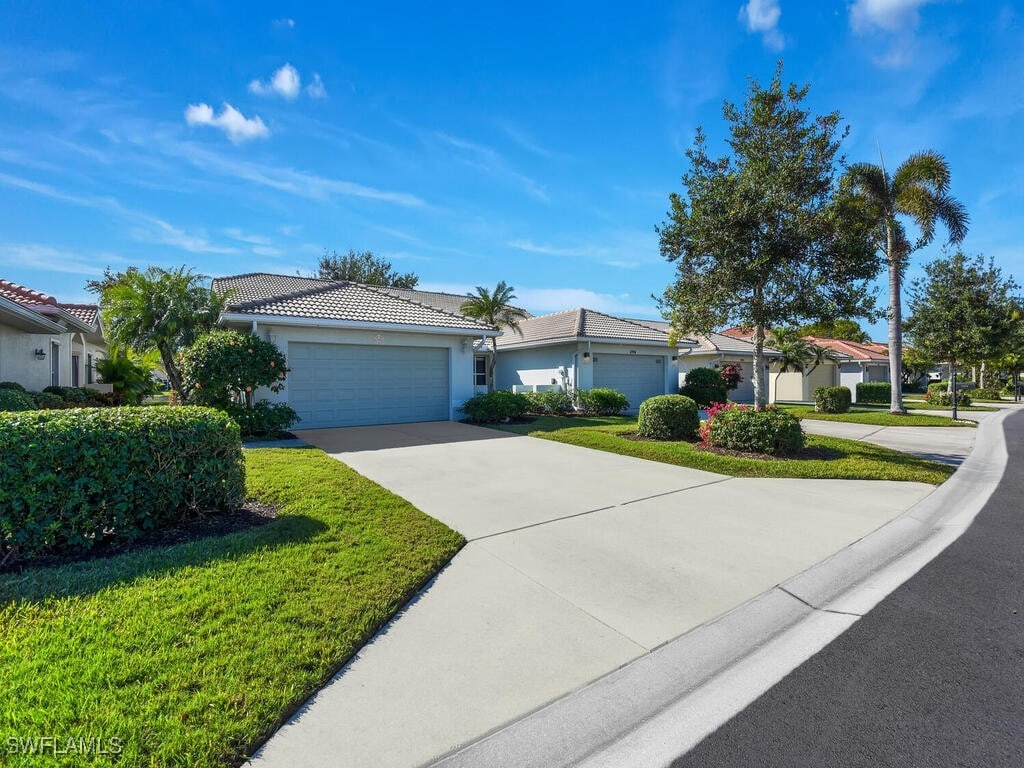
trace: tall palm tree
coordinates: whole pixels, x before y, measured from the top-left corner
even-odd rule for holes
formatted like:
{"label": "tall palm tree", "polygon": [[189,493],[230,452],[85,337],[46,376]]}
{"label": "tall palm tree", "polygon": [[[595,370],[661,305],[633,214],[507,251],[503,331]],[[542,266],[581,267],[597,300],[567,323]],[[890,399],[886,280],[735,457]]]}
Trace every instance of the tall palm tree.
{"label": "tall palm tree", "polygon": [[[966,236],[969,218],[962,203],[949,194],[950,172],[948,164],[941,154],[930,150],[913,154],[890,176],[883,164],[860,163],[850,166],[842,180],[842,188],[851,195],[874,226],[877,246],[886,260],[889,274],[889,304],[888,321],[891,394],[890,412],[904,413],[901,387],[902,363],[902,328],[901,283],[910,253],[934,240],[936,222],[941,222],[948,231],[950,244],[959,242]],[[919,238],[912,244],[900,217],[911,219],[919,231]]]}
{"label": "tall palm tree", "polygon": [[[510,330],[521,336],[520,321],[528,318],[529,314],[511,303],[516,297],[513,292],[514,288],[501,280],[492,291],[479,285],[475,289],[477,294],[467,293],[467,298],[460,307],[460,312],[465,315],[482,321],[502,330]],[[492,339],[493,348],[488,360],[488,392],[494,392],[494,373],[497,354],[497,337]]]}
{"label": "tall palm tree", "polygon": [[769,339],[772,348],[780,354],[774,363],[778,366],[775,378],[776,391],[778,386],[778,380],[782,373],[791,372],[799,372],[803,373],[810,360],[814,357],[811,344],[799,336],[798,332],[792,328],[776,328],[771,331]]}

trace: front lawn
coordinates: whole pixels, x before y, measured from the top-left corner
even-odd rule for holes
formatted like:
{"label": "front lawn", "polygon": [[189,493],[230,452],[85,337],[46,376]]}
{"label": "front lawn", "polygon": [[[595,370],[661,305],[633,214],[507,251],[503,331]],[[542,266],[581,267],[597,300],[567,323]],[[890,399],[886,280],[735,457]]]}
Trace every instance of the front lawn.
{"label": "front lawn", "polygon": [[[806,444],[815,458],[768,459],[722,455],[702,450],[695,444],[687,442],[651,441],[632,440],[626,436],[636,432],[636,419],[622,417],[593,420],[574,417],[542,417],[529,424],[501,425],[501,429],[579,446],[733,476],[889,480],[914,481],[938,485],[949,477],[956,468],[863,442],[813,435],[806,435]],[[586,425],[589,420],[603,423]]]}
{"label": "front lawn", "polygon": [[800,419],[808,419],[885,426],[906,426],[925,427],[940,426],[973,427],[977,425],[973,422],[955,421],[947,417],[925,414],[892,414],[885,410],[860,407],[853,407],[846,413],[837,414],[816,412],[813,406],[789,405],[782,405],[778,408],[788,411]]}
{"label": "front lawn", "polygon": [[[928,403],[922,400],[912,400],[910,401],[904,400],[904,407],[908,410],[952,411],[952,407]],[[958,406],[958,411],[992,412],[996,412],[1000,409],[990,406]],[[888,406],[879,406],[887,410]]]}
{"label": "front lawn", "polygon": [[6,750],[12,737],[121,739],[121,754],[22,757],[6,754],[17,765],[238,765],[354,654],[367,639],[457,552],[465,540],[457,533],[317,449],[260,449],[246,451],[249,496],[280,507],[276,521],[243,532],[63,566],[0,574],[0,746]]}

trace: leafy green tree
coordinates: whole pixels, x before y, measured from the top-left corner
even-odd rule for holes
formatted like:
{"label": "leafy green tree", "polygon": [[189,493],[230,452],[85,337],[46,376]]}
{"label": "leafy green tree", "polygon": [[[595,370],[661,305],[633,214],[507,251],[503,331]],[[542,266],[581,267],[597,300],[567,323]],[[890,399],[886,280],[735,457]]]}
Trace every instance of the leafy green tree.
{"label": "leafy green tree", "polygon": [[128,350],[110,346],[107,356],[96,359],[93,364],[94,369],[98,375],[101,383],[111,385],[113,395],[117,402],[129,405],[137,405],[160,390],[152,375],[154,367],[145,357],[132,355]]}
{"label": "leafy green tree", "polygon": [[170,385],[185,403],[189,395],[183,389],[176,357],[180,350],[193,343],[198,336],[214,327],[229,297],[213,293],[208,284],[208,278],[183,266],[169,270],[153,266],[143,271],[133,266],[118,274],[106,269],[103,279],[89,282],[86,288],[99,296],[99,310],[104,322],[106,337],[111,344],[142,353],[157,350]]}
{"label": "leafy green tree", "polygon": [[409,289],[415,288],[419,280],[418,276],[412,273],[401,274],[392,269],[392,263],[381,257],[375,256],[372,251],[357,252],[351,249],[344,255],[339,255],[336,251],[329,253],[325,251],[318,264],[318,277],[325,279],[356,282],[371,285]]}
{"label": "leafy green tree", "polygon": [[182,382],[194,403],[224,408],[232,401],[252,407],[255,390],[263,386],[276,393],[282,390],[288,370],[285,357],[276,345],[253,334],[229,330],[214,330],[199,338],[196,342],[182,352],[180,359]]}
{"label": "leafy green tree", "polygon": [[902,381],[907,384],[912,384],[919,381],[923,377],[936,365],[935,359],[925,352],[914,347],[904,346],[902,364]]}
{"label": "leafy green tree", "polygon": [[[958,365],[975,355],[986,356],[999,350],[1014,329],[1012,293],[1019,288],[1012,278],[1004,278],[999,269],[979,256],[969,259],[960,251],[951,256],[937,259],[925,266],[926,278],[914,280],[910,289],[910,317],[907,322],[907,332],[915,347],[939,360],[948,362],[950,366],[950,388],[954,393]],[[953,419],[957,417],[955,396],[953,402]]]}
{"label": "leafy green tree", "polygon": [[[460,307],[460,312],[465,315],[482,321],[501,330],[509,330],[521,336],[519,322],[529,317],[528,313],[512,304],[515,297],[513,287],[507,285],[504,281],[500,281],[492,291],[477,285],[475,294],[467,292],[467,298]],[[494,373],[497,356],[498,341],[496,337],[492,339],[493,348],[488,360],[488,392],[494,392]]]}
{"label": "leafy green tree", "polygon": [[[842,181],[842,186],[852,197],[863,213],[874,225],[874,242],[887,264],[889,281],[889,303],[888,316],[890,381],[899,382],[902,375],[902,315],[901,292],[902,279],[911,252],[928,244],[934,239],[936,223],[942,223],[948,231],[950,244],[961,242],[967,233],[969,217],[962,203],[949,194],[950,172],[948,164],[942,155],[933,151],[924,151],[911,156],[890,176],[882,164],[861,163],[850,166]],[[904,413],[901,387],[893,385],[889,410],[894,413]],[[911,244],[903,221],[910,219],[920,232],[917,240]]]}
{"label": "leafy green tree", "polygon": [[742,108],[726,102],[723,112],[729,128],[729,155],[712,159],[703,130],[698,129],[693,147],[686,152],[690,167],[682,179],[685,195],[671,193],[668,219],[658,228],[662,256],[676,264],[676,280],[665,289],[660,305],[676,336],[691,332],[704,333],[726,324],[753,328],[753,378],[756,408],[764,409],[763,365],[766,330],[774,326],[845,316],[870,316],[874,305],[868,282],[879,267],[861,210],[847,198],[837,197],[836,170],[843,136],[838,113],[815,116],[802,105],[810,87],[783,86],[781,63],[767,88],[752,81]]}
{"label": "leafy green tree", "polygon": [[870,341],[870,337],[856,321],[847,319],[837,319],[804,325],[799,327],[798,331],[801,336],[810,336],[846,340],[862,343]]}

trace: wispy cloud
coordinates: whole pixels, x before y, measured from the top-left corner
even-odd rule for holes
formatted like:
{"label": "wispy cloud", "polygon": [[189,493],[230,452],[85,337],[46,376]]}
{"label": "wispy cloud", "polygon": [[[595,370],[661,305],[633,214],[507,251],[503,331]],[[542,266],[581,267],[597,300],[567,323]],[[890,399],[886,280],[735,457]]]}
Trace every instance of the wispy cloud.
{"label": "wispy cloud", "polygon": [[272,22],[273,26],[280,28],[294,29],[296,25],[295,19],[289,18],[279,18]]}
{"label": "wispy cloud", "polygon": [[523,252],[560,258],[581,259],[597,262],[612,267],[630,269],[659,261],[656,241],[651,233],[633,233],[629,232],[610,235],[602,239],[600,243],[591,243],[587,242],[568,245],[554,245],[547,243],[537,243],[529,239],[518,239],[506,243],[509,247]]}
{"label": "wispy cloud", "polygon": [[458,161],[495,178],[512,182],[533,198],[547,202],[549,198],[545,188],[533,179],[513,168],[499,152],[490,147],[439,131],[434,131],[431,135],[434,140],[453,150]]}
{"label": "wispy cloud", "polygon": [[[582,307],[620,316],[659,318],[659,314],[653,300],[639,300],[627,293],[617,294],[604,293],[578,288],[558,288],[532,287],[517,285],[513,288],[516,296],[515,304],[522,307],[535,314],[544,314]],[[472,292],[475,286],[467,283],[428,283],[418,286],[423,290],[451,293],[460,295]]]}
{"label": "wispy cloud", "polygon": [[104,265],[127,262],[122,258],[111,254],[91,255],[56,248],[52,246],[38,243],[0,243],[0,264],[19,267],[29,264],[46,271],[89,276],[102,276]]}
{"label": "wispy cloud", "polygon": [[296,68],[288,62],[274,72],[270,78],[266,81],[255,79],[249,83],[248,90],[256,95],[269,96],[277,95],[289,100],[294,100],[299,96],[301,89],[301,78]]}
{"label": "wispy cloud", "polygon": [[230,141],[237,144],[257,138],[265,138],[270,135],[270,131],[258,115],[248,119],[238,110],[228,103],[224,103],[221,113],[216,115],[212,107],[204,103],[189,105],[186,109],[184,115],[187,124],[191,126],[208,126],[217,128],[223,131]]}
{"label": "wispy cloud", "polygon": [[552,159],[558,156],[558,154],[540,145],[520,127],[510,122],[503,120],[499,120],[496,124],[505,135],[521,148],[530,153],[545,159]]}
{"label": "wispy cloud", "polygon": [[760,34],[765,45],[775,50],[781,50],[784,46],[784,39],[778,27],[781,11],[778,0],[748,0],[740,7],[739,19],[744,22],[749,32]]}
{"label": "wispy cloud", "polygon": [[327,98],[327,92],[321,77],[318,73],[314,73],[312,81],[306,86],[306,93],[310,98],[319,99]]}
{"label": "wispy cloud", "polygon": [[916,29],[920,20],[920,8],[937,0],[855,0],[850,7],[850,23],[854,31],[861,32],[877,29],[892,33]]}

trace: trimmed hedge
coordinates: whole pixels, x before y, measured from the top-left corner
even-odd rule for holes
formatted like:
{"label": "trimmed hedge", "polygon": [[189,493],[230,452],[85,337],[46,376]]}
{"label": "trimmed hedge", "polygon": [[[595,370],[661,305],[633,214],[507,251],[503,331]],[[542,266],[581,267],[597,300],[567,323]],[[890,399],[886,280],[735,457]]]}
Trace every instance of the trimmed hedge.
{"label": "trimmed hedge", "polygon": [[179,520],[186,515],[226,510],[241,504],[245,499],[244,470],[238,425],[222,412],[200,407],[161,408],[129,407],[113,409],[94,408],[7,414],[0,418],[0,560],[12,554],[20,558],[46,553],[71,553],[89,550],[104,538],[131,539],[145,532]]}
{"label": "trimmed hedge", "polygon": [[891,384],[888,382],[862,382],[856,384],[856,400],[858,404],[864,403],[868,403],[889,405],[891,401]]}
{"label": "trimmed hedge", "polygon": [[61,396],[55,393],[47,391],[35,392],[28,393],[37,408],[42,409],[60,408],[64,407],[67,403]]}
{"label": "trimmed hedge", "polygon": [[852,401],[852,394],[847,386],[835,386],[833,387],[819,387],[814,390],[815,404],[815,411],[825,413],[845,413],[849,411]]}
{"label": "trimmed hedge", "polygon": [[669,394],[651,397],[643,402],[639,407],[638,433],[641,437],[659,440],[680,440],[694,438],[700,426],[697,404],[690,397]]}
{"label": "trimmed hedge", "polygon": [[13,412],[22,411],[30,411],[35,410],[37,406],[31,395],[22,390],[11,388],[2,388],[0,391],[0,412],[7,411]]}
{"label": "trimmed hedge", "polygon": [[624,394],[610,388],[597,388],[589,390],[574,390],[573,399],[577,411],[583,415],[614,416],[630,407],[628,400]]}
{"label": "trimmed hedge", "polygon": [[[952,406],[953,400],[953,395],[947,391],[943,390],[941,391],[930,391],[926,393],[924,397],[925,401],[931,404],[945,406]],[[972,398],[965,392],[962,391],[958,393],[957,402],[957,406],[968,406],[972,405]]]}
{"label": "trimmed hedge", "polygon": [[553,415],[564,416],[574,412],[572,396],[567,392],[559,390],[555,391],[527,392],[522,394],[531,402],[529,412],[540,415]]}
{"label": "trimmed hedge", "polygon": [[679,394],[690,398],[696,402],[699,407],[704,408],[715,403],[726,403],[728,393],[727,384],[720,372],[708,368],[698,367],[686,372],[685,383],[679,390]]}
{"label": "trimmed hedge", "polygon": [[503,390],[486,393],[480,393],[465,401],[462,409],[466,415],[468,421],[476,423],[488,423],[499,422],[523,417],[530,409],[531,403],[526,395]]}
{"label": "trimmed hedge", "polygon": [[297,422],[302,420],[293,408],[284,403],[271,403],[267,401],[258,401],[251,406],[235,403],[228,404],[224,409],[227,414],[239,424],[242,438],[258,437],[275,438],[287,431]]}
{"label": "trimmed hedge", "polygon": [[0,390],[5,389],[9,389],[18,391],[22,392],[26,392],[26,388],[18,382],[8,381],[0,381]]}
{"label": "trimmed hedge", "polygon": [[737,408],[720,412],[708,422],[706,441],[708,445],[724,449],[773,455],[789,455],[800,451],[804,446],[804,435],[798,419],[790,413],[772,408],[764,411],[742,410]]}
{"label": "trimmed hedge", "polygon": [[973,400],[983,400],[998,401],[1002,400],[1000,388],[990,387],[988,388],[977,388],[969,392],[969,394]]}

